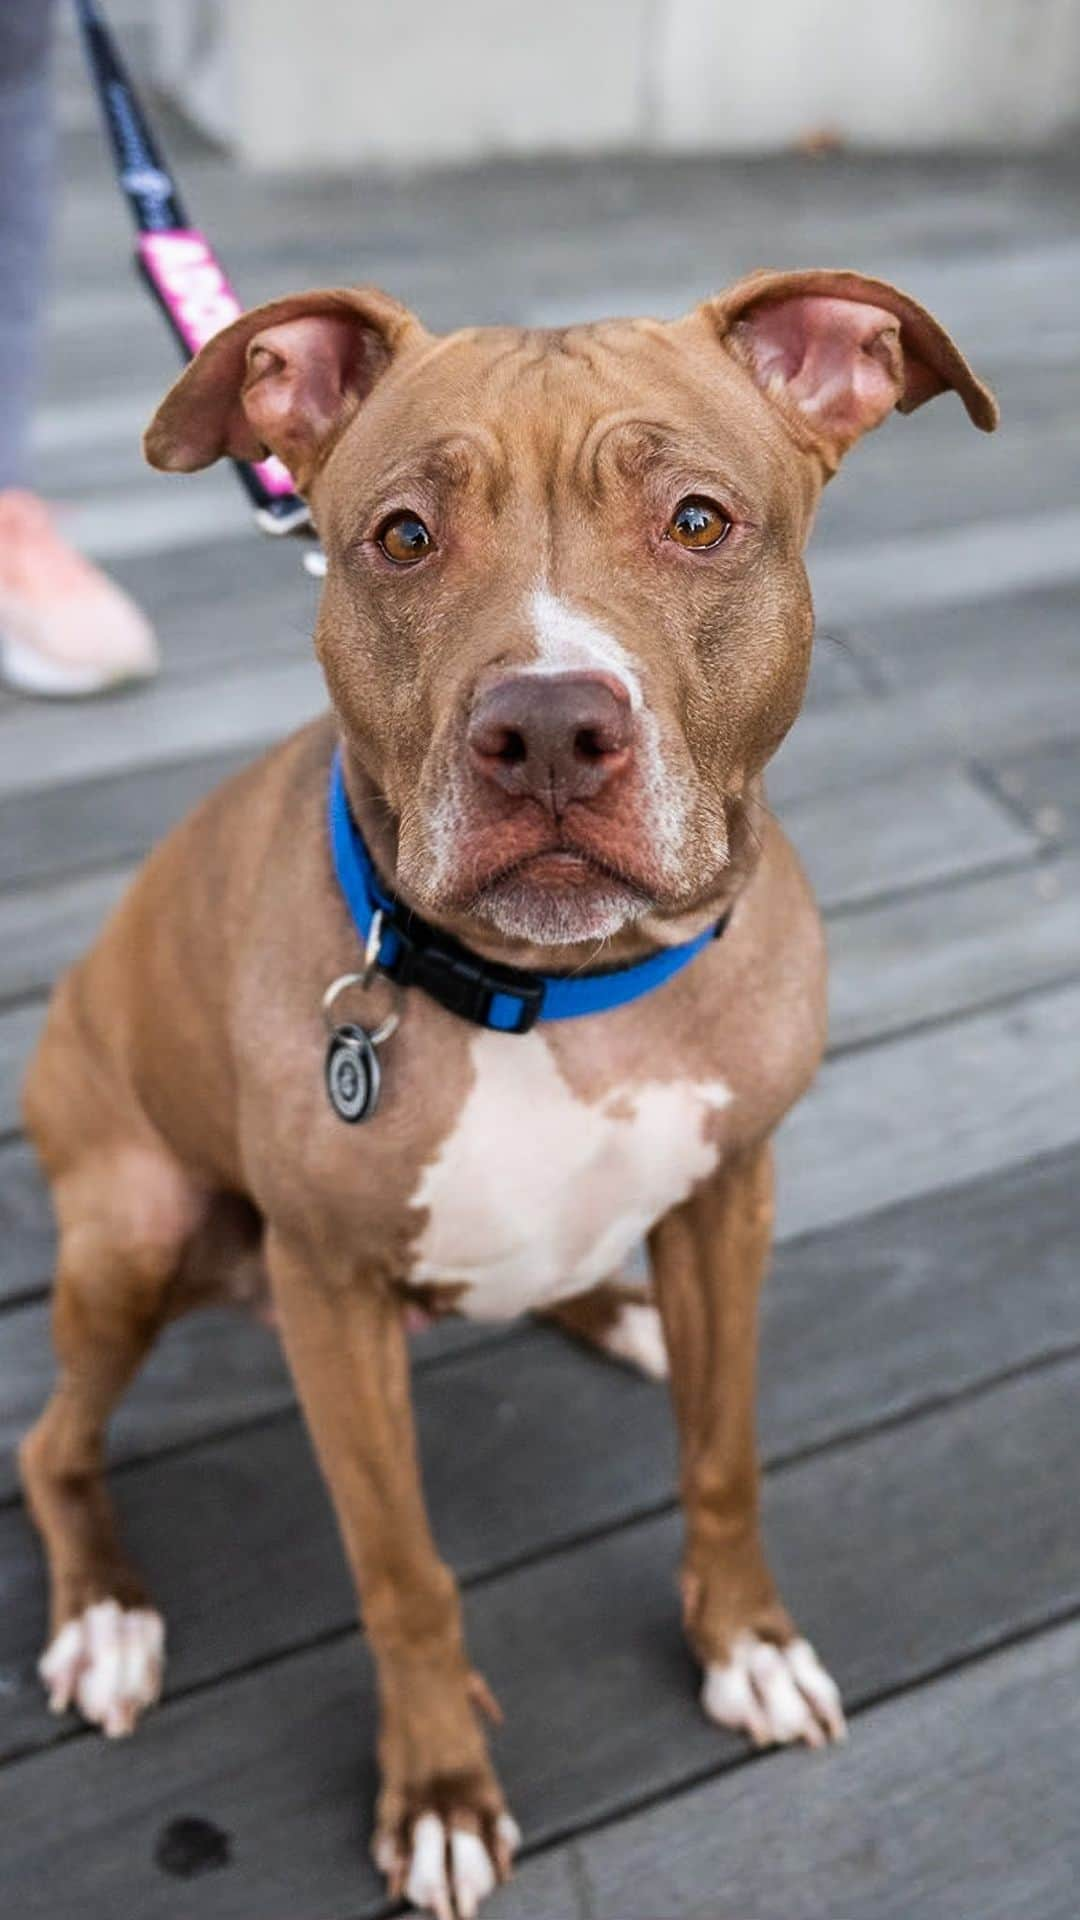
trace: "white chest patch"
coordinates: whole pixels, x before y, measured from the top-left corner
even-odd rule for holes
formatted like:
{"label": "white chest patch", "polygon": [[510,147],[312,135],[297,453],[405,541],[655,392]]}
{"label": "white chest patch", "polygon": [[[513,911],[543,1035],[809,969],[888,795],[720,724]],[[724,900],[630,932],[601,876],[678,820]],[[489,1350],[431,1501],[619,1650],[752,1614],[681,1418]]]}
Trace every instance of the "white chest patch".
{"label": "white chest patch", "polygon": [[717,1149],[706,1133],[707,1118],[731,1102],[731,1091],[724,1081],[639,1084],[610,1092],[599,1105],[583,1101],[568,1087],[541,1033],[512,1037],[482,1031],[472,1041],[473,1084],[455,1128],[422,1178],[412,1201],[429,1212],[414,1258],[413,1281],[467,1285],[459,1310],[475,1319],[507,1319],[584,1290],[615,1273],[644,1233],[714,1167]]}

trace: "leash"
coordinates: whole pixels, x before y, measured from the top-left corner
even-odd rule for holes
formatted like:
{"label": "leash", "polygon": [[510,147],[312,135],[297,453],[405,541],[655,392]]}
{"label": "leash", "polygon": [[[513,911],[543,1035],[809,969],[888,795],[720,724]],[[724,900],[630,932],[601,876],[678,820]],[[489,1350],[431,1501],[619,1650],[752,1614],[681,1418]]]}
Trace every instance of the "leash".
{"label": "leash", "polygon": [[[135,263],[187,359],[191,359],[207,341],[244,310],[206,236],[190,225],[174,178],[154,136],[97,0],[75,0],[76,13],[89,68],[103,115],[119,184],[136,225]],[[232,465],[253,507],[256,526],[272,535],[303,533],[314,538],[308,505],[296,492],[287,469],[275,456],[256,463],[234,460]],[[315,549],[305,555],[305,567],[314,574],[323,572],[322,555]]]}

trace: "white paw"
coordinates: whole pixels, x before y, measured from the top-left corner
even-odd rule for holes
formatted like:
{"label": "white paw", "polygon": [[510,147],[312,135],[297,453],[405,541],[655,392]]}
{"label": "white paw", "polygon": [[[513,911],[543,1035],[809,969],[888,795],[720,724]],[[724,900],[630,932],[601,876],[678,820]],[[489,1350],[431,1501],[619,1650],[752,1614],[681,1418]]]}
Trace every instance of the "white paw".
{"label": "white paw", "polygon": [[799,1637],[782,1648],[762,1640],[752,1633],[741,1634],[735,1641],[730,1662],[707,1667],[701,1701],[709,1718],[728,1728],[747,1733],[758,1747],[802,1741],[814,1748],[846,1739],[846,1725],[839,1690],[808,1641]]}
{"label": "white paw", "polygon": [[110,1738],[132,1733],[140,1713],[159,1698],[163,1674],[165,1635],[163,1618],[150,1608],[124,1610],[116,1600],[108,1599],[91,1606],[62,1628],[39,1661],[39,1674],[48,1691],[50,1710],[59,1715],[74,1704],[90,1723],[99,1725]]}
{"label": "white paw", "polygon": [[668,1358],[658,1309],[652,1303],[631,1301],[621,1304],[614,1320],[600,1340],[604,1350],[613,1357],[635,1368],[650,1378],[659,1381],[667,1379],[669,1371]]}
{"label": "white paw", "polygon": [[412,1837],[411,1854],[405,1863],[398,1858],[392,1839],[377,1839],[374,1851],[377,1866],[390,1878],[392,1890],[402,1891],[414,1908],[436,1915],[436,1920],[475,1920],[481,1903],[493,1893],[499,1881],[508,1877],[521,1832],[509,1814],[500,1815],[495,1828],[494,1855],[475,1831],[443,1822],[434,1812],[426,1812],[416,1822]]}

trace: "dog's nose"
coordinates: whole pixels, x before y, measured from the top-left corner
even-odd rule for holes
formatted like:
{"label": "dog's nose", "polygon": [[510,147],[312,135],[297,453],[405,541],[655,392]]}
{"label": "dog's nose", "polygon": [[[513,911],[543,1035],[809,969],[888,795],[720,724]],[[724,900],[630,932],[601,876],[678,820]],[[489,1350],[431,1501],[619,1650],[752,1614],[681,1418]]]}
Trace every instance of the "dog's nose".
{"label": "dog's nose", "polygon": [[629,764],[633,724],[628,693],[616,679],[584,672],[549,676],[518,674],[492,685],[476,702],[468,728],[468,747],[475,770],[509,794],[534,799],[558,815],[572,801],[590,801]]}

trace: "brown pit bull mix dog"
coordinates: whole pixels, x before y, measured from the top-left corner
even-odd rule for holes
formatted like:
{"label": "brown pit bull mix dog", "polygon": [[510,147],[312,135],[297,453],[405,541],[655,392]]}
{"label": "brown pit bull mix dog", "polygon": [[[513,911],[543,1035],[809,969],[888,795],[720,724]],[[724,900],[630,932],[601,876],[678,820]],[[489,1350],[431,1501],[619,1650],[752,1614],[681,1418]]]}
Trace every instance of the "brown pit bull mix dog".
{"label": "brown pit bull mix dog", "polygon": [[[53,1704],[123,1734],[160,1691],[164,1628],[119,1544],[101,1471],[106,1418],[166,1321],[214,1295],[269,1295],[339,1521],[379,1674],[381,1784],[374,1851],[393,1888],[440,1916],[467,1919],[509,1869],[518,1836],[484,1746],[454,1580],[436,1552],[424,1510],[409,1401],[407,1318],[416,1305],[488,1319],[541,1310],[588,1339],[670,1376],[681,1442],[686,1633],[704,1671],[704,1710],[759,1743],[838,1739],[844,1725],[837,1689],[779,1601],[759,1540],[754,1414],[757,1295],[771,1245],[771,1134],[817,1070],[825,1033],[825,959],[819,917],[794,854],[763,802],[762,771],[798,715],[810,660],[813,612],[802,555],[821,488],[860,434],[952,387],[979,428],[995,426],[995,402],[931,316],[890,286],[845,272],[757,273],[676,323],[613,322],[558,331],[472,330],[437,338],[393,299],[368,288],[292,295],[244,316],[213,339],[168,395],[147,435],[149,460],[171,470],[276,452],[308,495],[329,562],[315,638],[334,710],[219,790],[155,852],[88,958],[61,983],[26,1088],[26,1120],[53,1187],[61,1237],[54,1317],[60,1382],[21,1454],[26,1490],[50,1560],[53,1635],[41,1667]],[[363,960],[365,929],[332,862],[325,796],[336,747],[347,835],[368,849],[386,913],[368,943],[372,962],[395,923],[458,957],[407,991]],[[494,1000],[536,1013],[537,975],[567,977],[605,1010],[494,1031]],[[618,1280],[622,1262],[645,1236],[656,1305]],[[336,995],[338,1100],[325,1073],[324,994],[345,975]],[[401,1019],[374,1055],[365,1033]]]}

